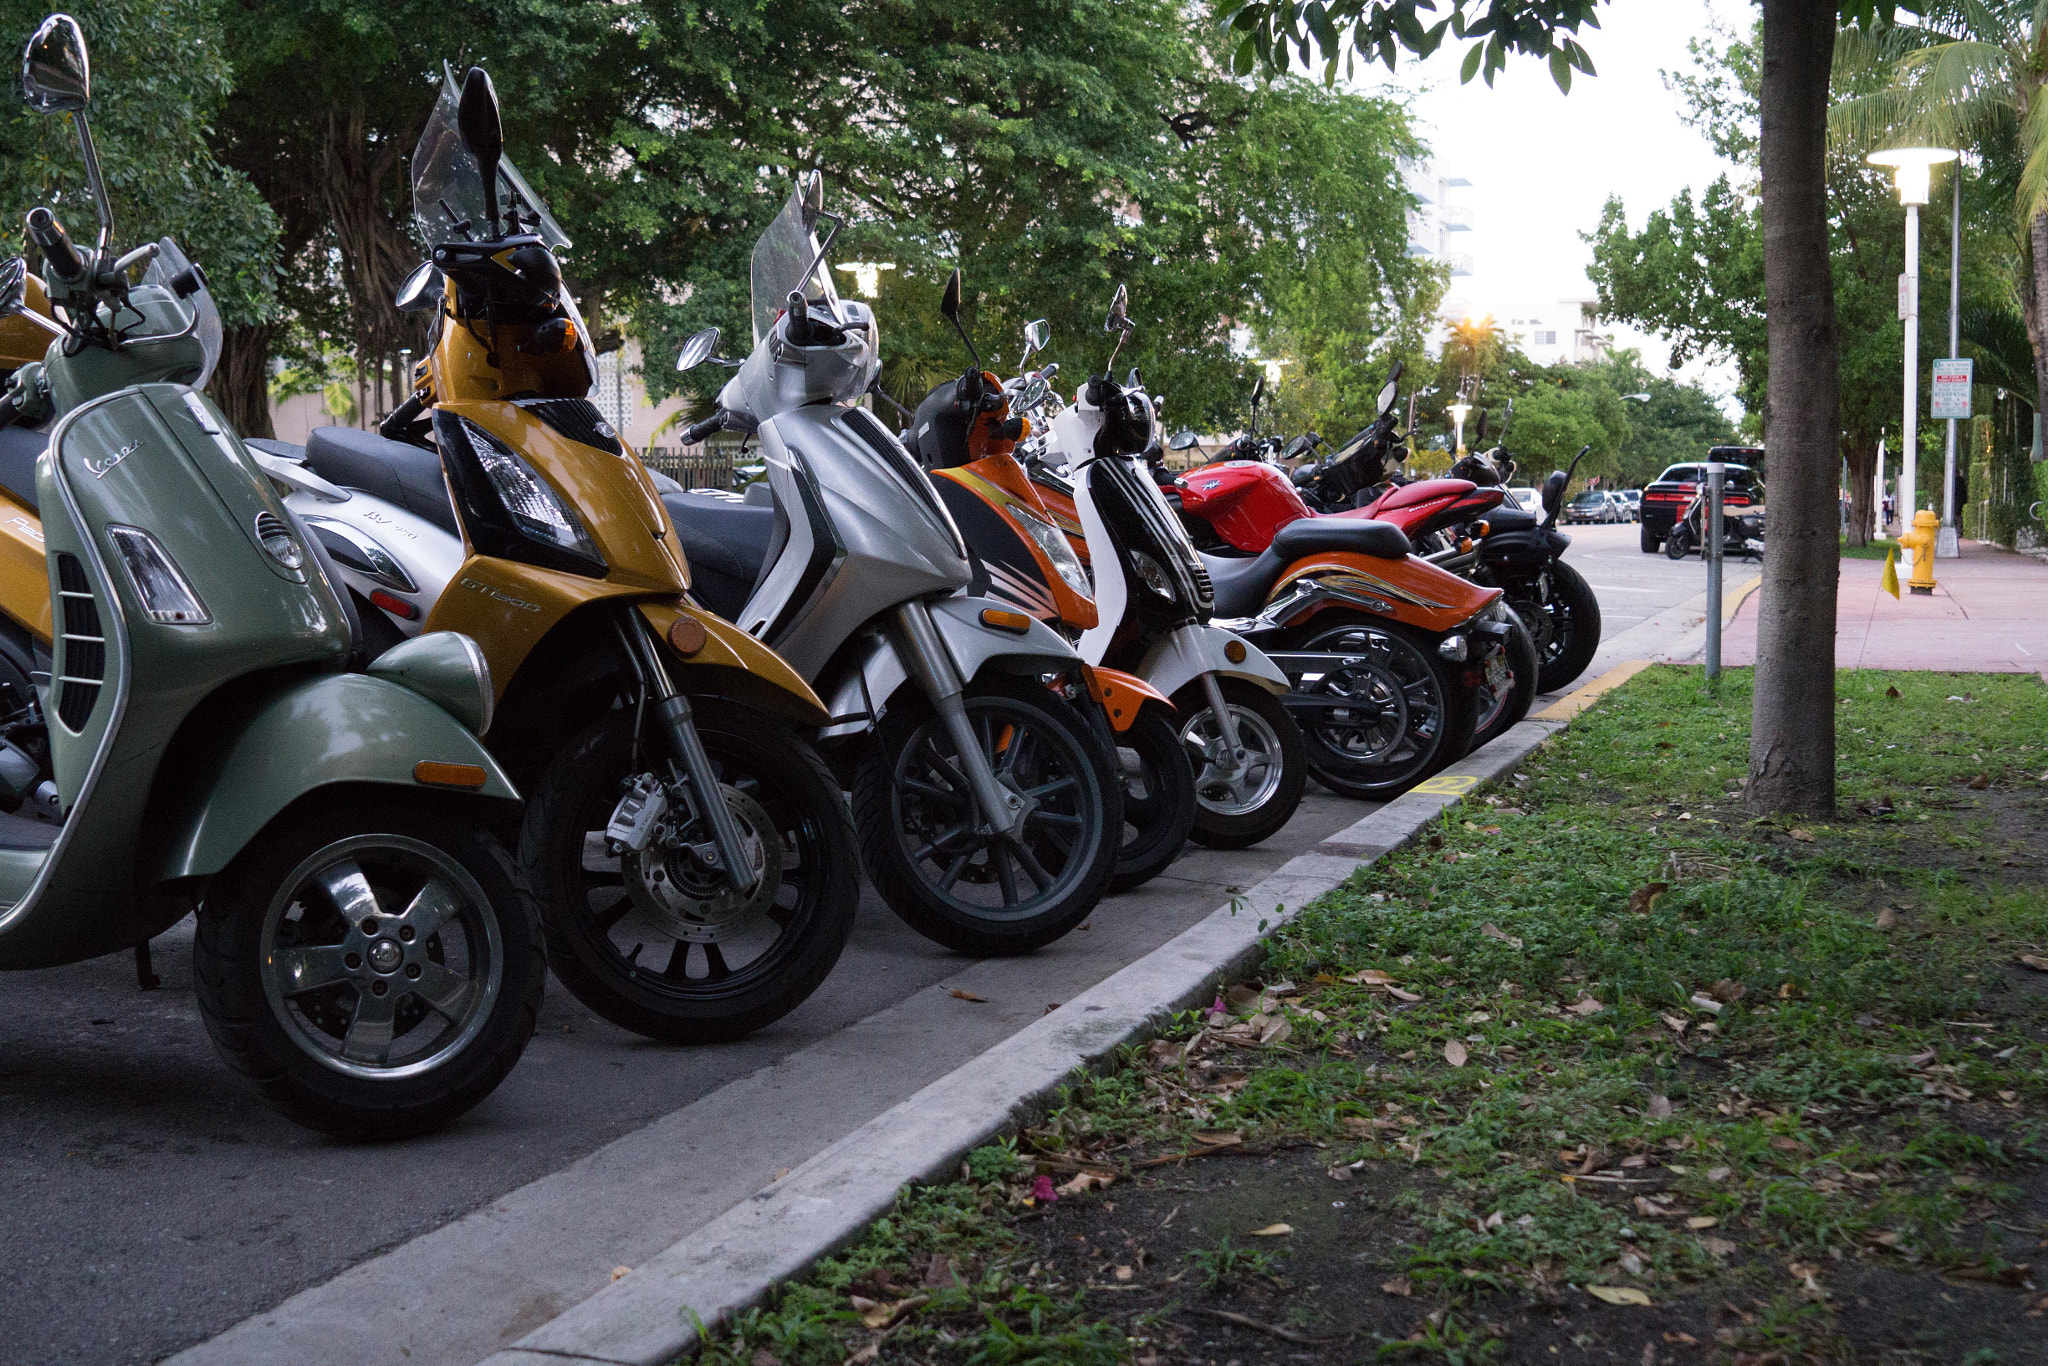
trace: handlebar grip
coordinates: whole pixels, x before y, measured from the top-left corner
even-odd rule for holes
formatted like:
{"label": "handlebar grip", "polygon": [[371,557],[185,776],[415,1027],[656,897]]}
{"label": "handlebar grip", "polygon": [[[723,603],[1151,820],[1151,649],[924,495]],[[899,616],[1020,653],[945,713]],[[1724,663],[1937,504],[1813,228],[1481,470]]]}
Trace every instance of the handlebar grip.
{"label": "handlebar grip", "polygon": [[404,440],[406,429],[418,420],[426,405],[424,395],[415,392],[390,413],[379,425],[379,434],[389,440]]}
{"label": "handlebar grip", "polygon": [[75,280],[84,274],[85,267],[62,226],[48,208],[39,206],[27,214],[27,225],[30,236],[51,264],[53,270],[60,279]]}
{"label": "handlebar grip", "polygon": [[679,435],[679,443],[683,445],[695,445],[701,443],[704,439],[722,428],[724,424],[723,414],[715,414],[709,418],[685,428]]}

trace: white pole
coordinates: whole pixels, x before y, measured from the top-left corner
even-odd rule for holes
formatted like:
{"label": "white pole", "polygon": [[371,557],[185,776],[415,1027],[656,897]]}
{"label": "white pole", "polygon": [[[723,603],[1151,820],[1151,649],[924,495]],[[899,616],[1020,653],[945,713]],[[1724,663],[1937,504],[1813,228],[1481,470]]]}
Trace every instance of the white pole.
{"label": "white pole", "polygon": [[1906,277],[1905,285],[1903,417],[1902,430],[1902,466],[1898,483],[1897,517],[1901,531],[1911,529],[1916,509],[1916,482],[1918,379],[1918,268],[1920,251],[1918,205],[1908,205],[1905,244]]}
{"label": "white pole", "polygon": [[[1949,417],[1946,422],[1944,477],[1941,505],[1942,519],[1937,539],[1937,558],[1956,558],[1960,555],[1958,532],[1955,521],[1954,493],[1956,466],[1957,420]],[[1952,171],[1953,194],[1951,261],[1951,285],[1948,359],[1958,359],[1959,345],[1960,246],[1961,168],[1957,162]]]}
{"label": "white pole", "polygon": [[1881,538],[1887,534],[1888,527],[1883,508],[1883,495],[1885,484],[1885,443],[1881,438],[1878,450],[1872,495],[1872,511],[1876,537]]}

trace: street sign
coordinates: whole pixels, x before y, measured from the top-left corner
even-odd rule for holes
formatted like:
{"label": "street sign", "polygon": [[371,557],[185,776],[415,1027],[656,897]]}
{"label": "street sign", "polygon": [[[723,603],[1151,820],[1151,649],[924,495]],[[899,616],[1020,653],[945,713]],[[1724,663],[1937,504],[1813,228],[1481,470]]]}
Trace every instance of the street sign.
{"label": "street sign", "polygon": [[1973,359],[1941,359],[1933,361],[1933,381],[1930,416],[1935,419],[1969,419],[1972,415]]}
{"label": "street sign", "polygon": [[1903,321],[1918,316],[1918,275],[1903,272],[1898,278],[1898,318]]}

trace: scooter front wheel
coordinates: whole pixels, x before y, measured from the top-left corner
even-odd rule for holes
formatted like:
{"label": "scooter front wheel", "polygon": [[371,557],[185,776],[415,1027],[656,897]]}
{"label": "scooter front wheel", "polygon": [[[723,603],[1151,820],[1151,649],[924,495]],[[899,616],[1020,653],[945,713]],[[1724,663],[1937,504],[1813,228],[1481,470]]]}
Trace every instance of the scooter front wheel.
{"label": "scooter front wheel", "polygon": [[950,949],[980,957],[1026,953],[1061,938],[1094,911],[1116,869],[1123,818],[1115,761],[1073,708],[1036,681],[999,675],[976,680],[964,697],[968,723],[998,782],[1029,803],[1022,829],[1006,836],[993,830],[973,796],[943,718],[919,696],[893,702],[859,764],[853,788],[853,814],[867,870],[883,900],[913,929]]}
{"label": "scooter front wheel", "polygon": [[[859,869],[843,797],[816,752],[779,721],[708,698],[694,704],[695,724],[741,834],[756,861],[754,888],[743,894],[702,856],[710,841],[707,822],[691,815],[689,793],[654,760],[664,743],[648,736],[635,748],[631,712],[618,711],[588,728],[552,761],[529,798],[519,855],[540,899],[552,968],[577,999],[606,1020],[646,1037],[688,1045],[741,1038],[794,1010],[824,982],[849,940],[858,903]],[[637,852],[606,833],[628,792],[657,792],[667,809]]]}
{"label": "scooter front wheel", "polygon": [[531,896],[507,854],[489,835],[435,807],[399,802],[365,811],[363,803],[307,806],[272,827],[211,884],[199,909],[194,971],[199,1009],[219,1054],[276,1108],[306,1126],[355,1139],[411,1137],[443,1126],[488,1096],[515,1064],[535,1029],[547,972],[539,922]]}
{"label": "scooter front wheel", "polygon": [[1253,846],[1274,834],[1292,818],[1305,791],[1309,758],[1300,730],[1279,699],[1258,686],[1242,679],[1225,678],[1218,681],[1226,705],[1230,710],[1249,761],[1240,769],[1223,762],[1221,733],[1200,679],[1184,687],[1172,698],[1181,718],[1181,739],[1195,765],[1198,808],[1190,838],[1208,848],[1231,849]]}

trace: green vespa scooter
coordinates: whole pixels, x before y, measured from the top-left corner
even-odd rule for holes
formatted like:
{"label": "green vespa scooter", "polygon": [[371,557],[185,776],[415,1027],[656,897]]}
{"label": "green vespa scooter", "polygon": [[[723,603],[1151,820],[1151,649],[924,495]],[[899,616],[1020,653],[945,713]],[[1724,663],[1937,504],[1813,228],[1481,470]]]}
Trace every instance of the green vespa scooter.
{"label": "green vespa scooter", "polygon": [[[119,255],[87,123],[88,57],[76,22],[57,14],[40,26],[24,56],[24,87],[34,109],[73,116],[102,224],[97,246],[80,250],[46,208],[28,216],[67,335],[12,378],[4,408],[55,419],[35,475],[54,614],[49,683],[34,688],[54,791],[55,819],[0,815],[0,968],[40,968],[130,949],[197,909],[197,1002],[220,1055],[281,1111],[316,1129],[374,1139],[414,1134],[447,1122],[484,1098],[515,1064],[534,1028],[546,974],[540,928],[530,895],[487,828],[517,812],[518,794],[481,743],[493,695],[481,652],[463,635],[437,632],[385,653],[363,673],[346,671],[358,627],[307,537],[217,410],[198,392],[218,355],[219,327],[202,273],[168,239]],[[19,308],[25,276],[18,261],[0,279],[0,308]]]}

